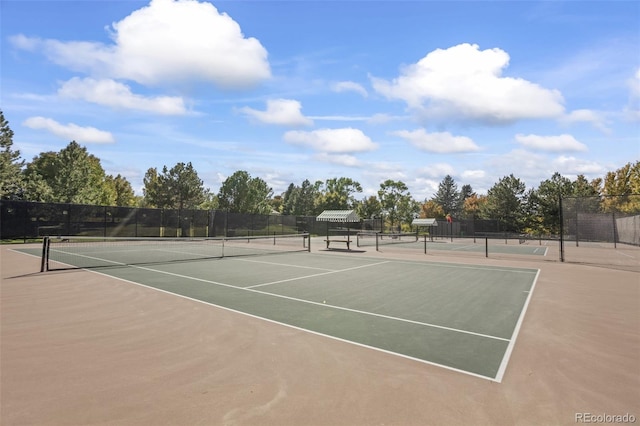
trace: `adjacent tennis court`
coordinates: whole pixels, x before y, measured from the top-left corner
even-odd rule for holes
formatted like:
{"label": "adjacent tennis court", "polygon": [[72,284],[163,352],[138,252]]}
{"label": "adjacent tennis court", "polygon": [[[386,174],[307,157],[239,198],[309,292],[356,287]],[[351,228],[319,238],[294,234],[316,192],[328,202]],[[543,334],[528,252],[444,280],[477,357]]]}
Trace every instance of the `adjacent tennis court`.
{"label": "adjacent tennis court", "polygon": [[539,272],[533,269],[392,260],[352,256],[343,257],[308,252],[308,239],[298,238],[275,238],[208,240],[137,239],[133,240],[101,239],[69,241],[64,239],[47,247],[49,268],[89,268],[95,272],[312,332],[431,364],[500,382],[503,376]]}
{"label": "adjacent tennis court", "polygon": [[532,240],[504,239],[498,238],[473,237],[465,238],[456,237],[455,239],[440,238],[432,239],[427,236],[413,234],[406,234],[358,233],[357,238],[357,246],[362,247],[376,247],[381,250],[388,246],[393,246],[400,249],[410,249],[416,251],[430,252],[434,251],[463,252],[478,253],[534,256],[546,256],[548,251],[547,242],[543,245],[542,241]]}

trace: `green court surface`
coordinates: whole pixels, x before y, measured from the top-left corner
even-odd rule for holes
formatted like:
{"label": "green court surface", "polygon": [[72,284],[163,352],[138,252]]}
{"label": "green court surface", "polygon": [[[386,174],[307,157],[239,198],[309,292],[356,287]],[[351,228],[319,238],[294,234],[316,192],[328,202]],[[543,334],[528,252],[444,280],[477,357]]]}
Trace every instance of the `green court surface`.
{"label": "green court surface", "polygon": [[[123,265],[117,261],[108,261],[102,266],[92,267],[91,271],[304,330],[495,381],[501,382],[538,275],[539,270],[425,262],[390,260],[375,258],[296,252],[256,256],[246,256]],[[96,260],[101,255],[94,251],[89,257]],[[71,258],[64,263],[73,264]],[[81,262],[75,266],[84,267]]]}

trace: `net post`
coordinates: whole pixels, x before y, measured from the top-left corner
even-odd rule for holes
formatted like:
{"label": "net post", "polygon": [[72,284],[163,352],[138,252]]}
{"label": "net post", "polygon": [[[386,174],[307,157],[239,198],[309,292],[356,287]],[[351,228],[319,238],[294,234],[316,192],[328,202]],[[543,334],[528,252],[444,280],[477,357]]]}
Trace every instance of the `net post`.
{"label": "net post", "polygon": [[422,237],[424,237],[424,254],[427,254],[427,238],[426,234]]}
{"label": "net post", "polygon": [[485,256],[486,258],[490,257],[488,256],[489,252],[488,247],[488,237],[485,237]]}
{"label": "net post", "polygon": [[45,272],[45,268],[46,269],[48,270],[47,263],[47,251],[48,253],[47,247],[49,243],[49,237],[47,236],[46,235],[43,239],[42,251],[41,262],[41,267],[40,272]]}
{"label": "net post", "polygon": [[376,235],[376,251],[379,251],[379,241],[380,233],[377,232]]}
{"label": "net post", "polygon": [[311,238],[310,233],[306,233],[306,235],[307,236],[303,237],[303,242],[306,237],[307,247],[307,252],[311,253]]}

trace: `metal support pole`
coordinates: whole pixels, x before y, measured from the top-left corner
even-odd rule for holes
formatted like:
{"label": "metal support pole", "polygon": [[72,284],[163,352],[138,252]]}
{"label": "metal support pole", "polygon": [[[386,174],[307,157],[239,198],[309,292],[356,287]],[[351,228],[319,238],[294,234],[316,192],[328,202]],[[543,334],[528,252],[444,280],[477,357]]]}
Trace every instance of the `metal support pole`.
{"label": "metal support pole", "polygon": [[559,253],[560,257],[560,261],[563,262],[565,261],[564,244],[564,226],[563,211],[562,196],[560,196],[559,199],[559,212],[560,230]]}

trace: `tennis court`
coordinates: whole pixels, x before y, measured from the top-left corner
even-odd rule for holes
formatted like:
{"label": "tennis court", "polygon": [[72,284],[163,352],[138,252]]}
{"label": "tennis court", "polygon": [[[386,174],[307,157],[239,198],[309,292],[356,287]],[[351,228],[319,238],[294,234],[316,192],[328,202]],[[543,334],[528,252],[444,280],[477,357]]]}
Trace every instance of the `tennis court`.
{"label": "tennis court", "polygon": [[427,236],[419,236],[415,234],[392,234],[360,233],[357,237],[357,246],[362,247],[377,247],[381,250],[391,246],[395,248],[426,252],[438,251],[453,252],[464,252],[480,254],[499,254],[533,256],[546,256],[548,252],[547,240],[543,245],[542,241],[492,238],[479,237],[463,238],[457,237],[451,240],[444,238],[431,239]]}
{"label": "tennis court", "polygon": [[[308,253],[308,240],[279,238],[239,239],[221,241],[201,240],[97,240],[62,241],[58,244],[50,244],[49,269],[90,268],[95,272],[329,337],[498,382],[502,379],[539,272],[535,269],[394,260],[353,256],[340,257],[319,253]],[[31,254],[38,254],[38,249],[31,249]]]}

